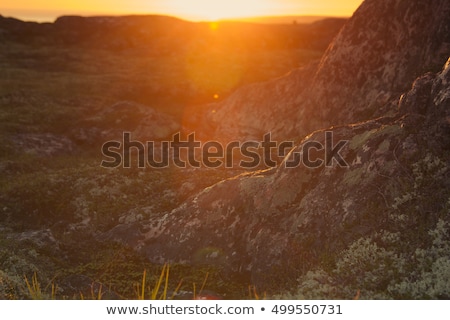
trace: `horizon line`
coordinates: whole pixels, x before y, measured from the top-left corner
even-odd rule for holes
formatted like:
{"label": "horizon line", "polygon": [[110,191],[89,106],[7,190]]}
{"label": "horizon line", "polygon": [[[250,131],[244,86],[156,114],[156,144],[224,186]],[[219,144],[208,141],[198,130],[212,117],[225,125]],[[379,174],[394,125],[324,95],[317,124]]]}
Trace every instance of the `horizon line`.
{"label": "horizon line", "polygon": [[[115,17],[138,16],[161,16],[170,17],[189,22],[212,22],[227,21],[258,22],[251,20],[274,19],[272,20],[281,19],[302,18],[314,20],[320,20],[328,18],[350,18],[351,15],[347,15],[307,14],[268,15],[239,17],[226,17],[218,19],[213,19],[191,18],[173,15],[166,13],[142,13],[144,12],[134,13],[130,12],[118,13],[112,12],[108,13],[104,12],[84,11],[70,12],[64,13],[59,10],[44,10],[10,9],[0,9],[0,17],[16,19],[25,22],[48,23],[54,23],[58,18],[66,16],[93,17]],[[259,22],[262,23],[275,24],[278,22]],[[42,14],[36,14],[40,12]]]}

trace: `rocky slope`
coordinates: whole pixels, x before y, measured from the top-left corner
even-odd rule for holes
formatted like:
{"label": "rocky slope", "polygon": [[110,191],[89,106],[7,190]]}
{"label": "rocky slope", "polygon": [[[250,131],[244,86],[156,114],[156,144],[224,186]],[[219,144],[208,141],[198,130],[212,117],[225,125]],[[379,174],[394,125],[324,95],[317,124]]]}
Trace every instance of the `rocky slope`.
{"label": "rocky slope", "polygon": [[[131,139],[143,142],[165,140],[184,127],[182,120],[186,105],[216,100],[215,93],[222,99],[239,85],[273,77],[321,56],[346,19],[331,19],[308,25],[268,25],[232,22],[220,23],[216,30],[207,23],[192,23],[166,17],[63,17],[52,23],[37,24],[0,16],[0,204],[0,298],[22,298],[30,296],[24,281],[25,276],[30,280],[36,272],[43,288],[51,288],[51,281],[58,285],[58,297],[67,299],[90,296],[92,283],[107,283],[117,297],[135,298],[135,283],[141,281],[143,269],[148,270],[148,283],[154,282],[150,274],[159,274],[160,265],[151,263],[127,246],[117,245],[111,241],[109,230],[114,229],[114,239],[135,239],[134,232],[129,232],[131,224],[139,228],[140,221],[158,218],[177,207],[190,196],[219,181],[240,174],[243,170],[202,170],[171,168],[164,170],[115,168],[110,170],[99,166],[107,157],[102,154],[101,145],[110,140],[121,140],[124,132],[131,132]],[[210,272],[208,288],[240,298],[247,295],[247,283],[224,282],[213,269],[171,265],[174,289],[181,278],[185,279],[183,291],[204,280],[204,271]],[[124,231],[118,237],[120,226]]]}
{"label": "rocky slope", "polygon": [[365,1],[331,44],[318,66],[313,65],[303,69],[294,71],[284,78],[242,88],[236,92],[228,99],[218,104],[210,106],[203,120],[205,135],[220,140],[259,138],[269,131],[280,138],[301,136],[318,129],[332,125],[339,125],[361,121],[395,111],[395,100],[419,76],[427,71],[437,72],[445,62],[450,53],[450,4],[445,0],[423,1],[394,0],[396,1]]}
{"label": "rocky slope", "polygon": [[[1,92],[2,126],[1,135],[0,298],[30,297],[23,280],[37,272],[45,285],[58,284],[58,297],[69,298],[96,293],[101,282],[108,285],[112,297],[135,297],[135,283],[141,283],[143,269],[158,269],[162,263],[170,263],[173,286],[191,270],[200,271],[200,279],[185,281],[186,286],[204,281],[204,270],[212,276],[208,280],[221,294],[232,292],[241,299],[244,294],[231,286],[239,282],[240,288],[253,284],[269,293],[295,291],[293,298],[352,298],[359,289],[361,298],[450,298],[450,275],[450,96],[449,1],[366,0],[338,35],[320,62],[294,70],[284,77],[241,88],[222,102],[195,108],[195,114],[184,113],[183,123],[161,111],[167,100],[155,101],[156,93],[166,96],[172,88],[183,96],[175,105],[185,101],[186,89],[197,83],[185,80],[186,61],[191,61],[197,79],[206,81],[217,60],[229,57],[217,48],[229,48],[239,27],[231,27],[218,38],[195,38],[195,59],[167,54],[168,60],[155,60],[161,53],[190,45],[163,37],[149,45],[144,40],[152,38],[153,31],[172,24],[174,35],[193,32],[184,22],[161,18],[87,18],[65,17],[52,24],[26,24],[0,17],[1,56],[2,80]],[[203,138],[221,140],[259,138],[269,130],[278,141],[293,140],[297,144],[278,167],[239,175],[243,170],[184,169],[170,168],[166,170],[110,169],[100,168],[100,149],[91,145],[120,137],[122,131],[131,131],[135,140],[162,139],[187,125]],[[280,29],[245,45],[252,59],[268,40],[275,55],[278,35],[288,29]],[[316,169],[301,164],[288,168],[298,158],[315,162],[332,150]],[[283,37],[285,51],[302,39]],[[137,98],[136,89],[151,102],[149,106]],[[154,73],[156,78],[137,78],[140,73]],[[305,158],[306,147],[315,146],[310,158]],[[130,40],[125,36],[134,28],[140,29]],[[241,26],[252,36],[255,25]],[[210,63],[199,67],[197,63],[208,58]],[[136,102],[120,102],[132,96]],[[218,40],[212,47],[208,40]]]}
{"label": "rocky slope", "polygon": [[[399,112],[393,117],[384,117],[358,124],[331,128],[335,145],[342,140],[348,141],[341,154],[350,167],[341,167],[334,162],[332,166],[312,169],[306,167],[286,168],[285,164],[293,159],[291,155],[276,169],[248,174],[224,181],[206,189],[164,217],[141,224],[141,233],[133,238],[132,246],[154,261],[168,261],[217,264],[232,272],[249,273],[252,282],[264,286],[265,282],[281,277],[276,270],[306,269],[318,263],[322,257],[340,252],[358,239],[372,234],[382,229],[402,231],[407,227],[416,229],[433,227],[440,218],[449,219],[450,161],[450,59],[439,75],[428,74],[416,80],[411,90],[401,97],[398,106]],[[300,152],[311,140],[325,144],[325,131],[321,130],[309,136],[291,152]],[[405,227],[397,221],[405,218]]]}
{"label": "rocky slope", "polygon": [[[450,150],[450,98],[449,5],[447,1],[367,1],[363,3],[332,44],[319,65],[296,70],[286,77],[241,89],[221,104],[210,106],[216,110],[205,118],[213,122],[209,134],[224,140],[254,137],[266,131],[275,132],[277,137],[300,136],[310,130],[324,128],[332,124],[340,125],[313,132],[294,148],[279,167],[240,176],[219,183],[204,190],[161,218],[141,223],[141,229],[129,228],[132,239],[120,237],[112,228],[107,238],[121,240],[156,262],[170,261],[191,264],[213,264],[221,267],[230,274],[238,274],[263,288],[287,287],[297,277],[315,268],[337,270],[336,281],[348,284],[355,291],[365,287],[372,294],[365,297],[448,297],[449,293],[437,281],[431,265],[449,270],[448,249]],[[314,169],[303,166],[287,168],[295,152],[300,154],[304,147],[313,142],[325,145],[330,142],[326,132],[333,132],[332,145],[347,141],[341,155],[349,166],[340,166],[336,162]],[[361,277],[344,277],[351,259],[359,269],[358,261],[376,266],[377,276],[387,274],[380,283],[368,270],[362,270]],[[404,278],[418,287],[424,273],[431,277],[426,285],[440,290],[425,289],[415,295],[406,292]],[[414,269],[423,249],[432,246],[440,254],[428,257],[423,271]],[[435,229],[444,230],[439,243],[431,237],[439,233]],[[391,260],[377,260],[380,253],[389,253]]]}

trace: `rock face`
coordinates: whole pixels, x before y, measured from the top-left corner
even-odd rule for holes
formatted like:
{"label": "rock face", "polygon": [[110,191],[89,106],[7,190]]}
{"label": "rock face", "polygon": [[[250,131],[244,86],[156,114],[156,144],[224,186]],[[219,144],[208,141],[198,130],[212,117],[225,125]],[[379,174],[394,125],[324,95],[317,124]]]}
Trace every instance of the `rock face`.
{"label": "rock face", "polygon": [[[213,122],[211,129],[221,139],[253,137],[266,131],[276,132],[277,137],[287,138],[334,124],[342,124],[312,133],[294,148],[279,167],[235,177],[205,189],[160,219],[141,224],[140,232],[130,245],[154,262],[208,263],[218,265],[230,272],[248,276],[250,281],[264,287],[282,278],[291,278],[320,264],[348,247],[358,239],[372,235],[381,230],[403,233],[407,242],[413,230],[429,230],[441,218],[448,219],[450,134],[450,70],[449,1],[392,1],[366,0],[330,47],[319,65],[296,70],[284,78],[243,88],[221,104],[212,106],[217,110],[205,118]],[[331,132],[333,145],[345,140],[341,155],[348,165],[343,167],[332,162],[314,169],[301,165],[290,169],[286,165],[311,142],[327,145],[331,136],[325,132]]]}
{"label": "rock face", "polygon": [[409,85],[419,76],[427,71],[437,72],[445,62],[450,53],[450,4],[444,0],[437,0],[428,2],[420,1],[396,0],[394,1],[365,1],[331,44],[318,66],[313,66],[292,72],[284,78],[242,88],[227,100],[208,108],[210,113],[205,116],[204,125],[207,129],[208,135],[220,140],[241,139],[256,136],[260,137],[269,131],[281,138],[302,136],[314,130],[333,125],[339,125],[361,121],[395,111],[395,101],[400,94],[408,89]]}
{"label": "rock face", "polygon": [[[449,195],[450,162],[441,154],[450,152],[450,59],[445,70],[437,76],[428,75],[416,81],[412,89],[402,97],[399,103],[400,110],[409,110],[394,117],[385,117],[355,125],[342,126],[330,129],[336,144],[339,139],[348,141],[341,154],[350,167],[332,166],[314,169],[301,166],[294,168],[286,168],[285,164],[292,159],[292,154],[276,169],[258,172],[224,181],[205,190],[159,221],[153,221],[145,226],[139,242],[135,247],[154,261],[172,261],[194,263],[214,263],[236,272],[249,271],[253,282],[261,284],[268,274],[279,268],[306,267],[317,262],[320,256],[330,252],[339,252],[360,237],[368,235],[387,225],[390,215],[400,214],[398,203],[406,191],[395,184],[414,183],[415,194],[425,197],[430,191],[425,184],[414,182],[421,173],[415,172],[414,167],[435,163],[439,167],[430,172],[425,172],[427,180],[433,179],[441,193],[435,208],[427,208],[430,219],[435,220]],[[300,152],[304,146],[313,141],[325,144],[325,131],[318,131],[308,137],[291,152]],[[415,212],[419,219],[424,212]]]}

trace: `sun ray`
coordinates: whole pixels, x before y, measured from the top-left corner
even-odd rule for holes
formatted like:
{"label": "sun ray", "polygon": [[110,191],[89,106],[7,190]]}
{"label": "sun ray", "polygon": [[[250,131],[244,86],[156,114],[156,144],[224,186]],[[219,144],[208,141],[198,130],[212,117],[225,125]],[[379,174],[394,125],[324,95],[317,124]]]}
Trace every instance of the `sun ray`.
{"label": "sun ray", "polygon": [[255,16],[271,14],[270,13],[274,5],[274,0],[248,0],[244,1],[240,0],[231,0],[225,1],[215,0],[192,0],[188,1],[182,0],[168,0],[165,5],[168,10],[177,14],[185,16],[189,16],[195,19],[200,19],[212,21],[222,19]]}

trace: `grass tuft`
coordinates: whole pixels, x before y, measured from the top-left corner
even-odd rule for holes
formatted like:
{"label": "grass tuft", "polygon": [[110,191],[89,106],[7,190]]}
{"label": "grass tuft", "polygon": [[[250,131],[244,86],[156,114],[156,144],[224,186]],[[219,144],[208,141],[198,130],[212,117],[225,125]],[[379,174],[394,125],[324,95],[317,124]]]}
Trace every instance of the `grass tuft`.
{"label": "grass tuft", "polygon": [[[165,264],[163,267],[159,277],[153,288],[154,289],[149,288],[151,293],[149,299],[152,300],[167,300],[167,296],[169,284],[169,278],[170,268],[168,264]],[[146,287],[147,278],[146,270],[144,270],[142,278],[141,285],[137,284],[137,300],[146,300]],[[181,281],[172,296],[176,294],[177,290],[181,287]]]}

